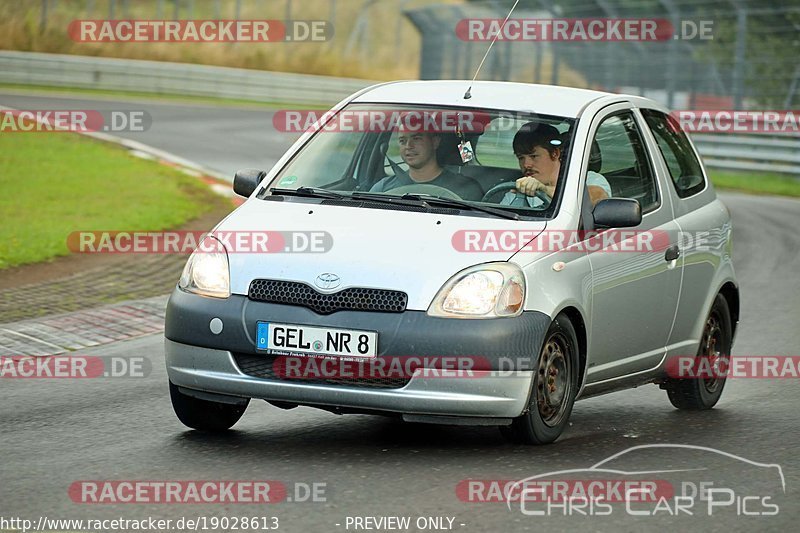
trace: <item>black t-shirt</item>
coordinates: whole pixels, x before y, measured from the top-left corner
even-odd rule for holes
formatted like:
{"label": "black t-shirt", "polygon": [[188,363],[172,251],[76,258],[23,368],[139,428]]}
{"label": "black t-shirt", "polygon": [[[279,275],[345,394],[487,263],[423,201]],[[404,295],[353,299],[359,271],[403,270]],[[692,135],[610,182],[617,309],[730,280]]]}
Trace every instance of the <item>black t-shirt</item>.
{"label": "black t-shirt", "polygon": [[478,184],[473,180],[464,176],[454,173],[444,168],[441,173],[433,180],[424,182],[417,182],[411,179],[409,175],[404,172],[398,175],[384,178],[378,181],[370,190],[370,192],[386,192],[398,187],[415,184],[426,185],[433,185],[445,188],[453,192],[463,199],[471,201],[480,201],[483,196],[483,192]]}

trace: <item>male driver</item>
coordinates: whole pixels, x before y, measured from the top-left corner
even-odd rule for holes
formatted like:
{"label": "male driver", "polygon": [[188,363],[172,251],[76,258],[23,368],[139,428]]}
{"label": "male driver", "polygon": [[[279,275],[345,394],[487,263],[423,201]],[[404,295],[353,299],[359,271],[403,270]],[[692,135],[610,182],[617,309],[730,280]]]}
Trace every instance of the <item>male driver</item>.
{"label": "male driver", "polygon": [[[515,136],[513,142],[513,148],[520,168],[525,175],[516,181],[517,190],[525,195],[534,196],[537,191],[543,191],[548,197],[552,198],[560,175],[562,151],[561,146],[560,134],[553,126],[535,122],[529,122],[522,126]],[[610,198],[612,194],[610,185],[604,177],[597,172],[589,171],[587,177],[588,193],[593,205],[603,199]],[[535,198],[533,208],[545,203],[540,199]]]}
{"label": "male driver", "polygon": [[434,185],[445,188],[453,192],[464,200],[479,201],[483,198],[483,193],[479,185],[474,181],[466,177],[442,168],[437,161],[436,152],[441,140],[439,136],[428,132],[401,130],[398,135],[398,142],[401,156],[404,162],[408,164],[408,173],[403,173],[381,179],[371,188],[370,192],[389,192],[393,189],[407,185],[420,184]]}

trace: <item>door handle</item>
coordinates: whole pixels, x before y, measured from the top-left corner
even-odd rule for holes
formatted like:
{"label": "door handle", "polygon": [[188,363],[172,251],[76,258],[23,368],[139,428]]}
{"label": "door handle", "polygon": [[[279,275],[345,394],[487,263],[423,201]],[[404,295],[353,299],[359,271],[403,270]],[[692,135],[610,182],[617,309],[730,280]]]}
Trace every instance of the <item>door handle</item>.
{"label": "door handle", "polygon": [[665,260],[669,262],[676,260],[680,257],[680,250],[678,245],[673,245],[666,250],[665,255]]}

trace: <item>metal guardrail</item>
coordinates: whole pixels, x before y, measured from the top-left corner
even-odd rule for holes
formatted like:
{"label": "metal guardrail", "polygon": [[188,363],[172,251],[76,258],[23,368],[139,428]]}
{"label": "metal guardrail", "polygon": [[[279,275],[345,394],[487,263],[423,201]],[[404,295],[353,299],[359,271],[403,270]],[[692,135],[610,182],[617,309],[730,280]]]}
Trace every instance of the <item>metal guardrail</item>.
{"label": "metal guardrail", "polygon": [[267,102],[287,102],[311,105],[331,105],[375,81],[278,72],[178,63],[8,51],[0,51],[0,83],[98,89],[239,99]]}
{"label": "metal guardrail", "polygon": [[[130,91],[161,94],[187,95],[312,105],[331,105],[373,82],[365,80],[188,64],[9,51],[0,51],[0,83]],[[724,134],[718,135],[696,134],[692,137],[707,167],[744,171],[762,171],[792,174],[800,178],[800,136],[777,136]]]}
{"label": "metal guardrail", "polygon": [[735,134],[694,134],[692,139],[702,157],[706,167],[741,171],[768,172],[791,174],[800,179],[800,135],[777,135],[773,136],[758,134],[747,135]]}

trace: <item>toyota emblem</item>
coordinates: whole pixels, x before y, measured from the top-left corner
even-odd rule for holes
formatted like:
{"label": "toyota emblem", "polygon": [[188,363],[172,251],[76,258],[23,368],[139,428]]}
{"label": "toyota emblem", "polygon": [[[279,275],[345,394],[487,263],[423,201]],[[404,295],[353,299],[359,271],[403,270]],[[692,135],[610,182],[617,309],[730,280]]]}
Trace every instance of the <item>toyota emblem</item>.
{"label": "toyota emblem", "polygon": [[330,273],[323,273],[318,276],[315,280],[315,285],[322,289],[332,289],[338,287],[340,283],[340,276]]}

